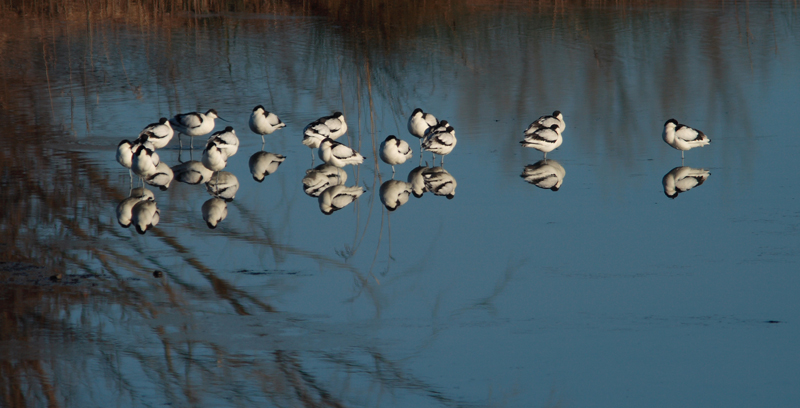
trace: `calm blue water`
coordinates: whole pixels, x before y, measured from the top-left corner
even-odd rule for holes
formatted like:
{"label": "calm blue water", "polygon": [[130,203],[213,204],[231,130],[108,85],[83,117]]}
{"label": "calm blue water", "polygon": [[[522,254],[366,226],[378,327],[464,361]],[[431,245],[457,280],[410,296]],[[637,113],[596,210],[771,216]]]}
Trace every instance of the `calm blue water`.
{"label": "calm blue water", "polygon": [[[797,10],[784,4],[756,3],[707,8],[587,9],[558,15],[527,13],[511,5],[496,12],[478,9],[462,16],[456,29],[436,24],[389,47],[362,46],[326,19],[238,15],[203,18],[197,27],[147,30],[101,25],[88,37],[50,40],[70,50],[74,60],[53,66],[53,107],[37,105],[62,131],[49,144],[55,157],[85,166],[76,170],[75,188],[95,188],[108,194],[100,198],[77,196],[61,221],[35,217],[42,228],[31,236],[64,240],[66,274],[101,274],[100,289],[50,315],[76,335],[61,344],[56,326],[33,337],[49,353],[47,371],[63,404],[81,406],[114,399],[121,405],[199,405],[322,406],[333,401],[344,406],[630,406],[793,406],[800,398],[798,299],[800,249],[797,174],[800,43],[796,34]],[[236,129],[242,145],[225,170],[235,174],[241,185],[222,223],[213,231],[204,223],[200,208],[210,196],[204,187],[174,182],[167,191],[154,190],[161,221],[143,236],[117,225],[115,209],[130,187],[128,172],[113,160],[116,145],[159,117],[213,108]],[[387,213],[377,193],[392,168],[377,159],[377,145],[391,133],[410,142],[415,159],[396,168],[400,181],[419,163],[418,141],[405,130],[409,114],[416,106],[452,123],[459,143],[443,166],[459,183],[452,201],[429,193]],[[321,214],[317,199],[303,193],[301,180],[312,164],[309,149],[300,143],[305,124],[336,111],[344,111],[351,131],[340,139],[368,157],[363,166],[346,168],[348,185],[367,189],[357,202],[329,216]],[[567,125],[562,146],[547,155],[565,169],[558,192],[537,188],[519,176],[543,155],[518,144],[531,120],[561,109]],[[246,127],[250,111],[258,103],[277,113],[288,126],[267,137],[265,150],[288,156],[277,172],[257,184],[249,174],[248,157],[261,150],[261,140]],[[710,135],[711,145],[681,154],[660,140],[664,121],[673,117]],[[711,172],[703,184],[672,199],[665,195],[661,178],[680,165]],[[158,154],[169,165],[200,156],[203,137],[194,141],[195,152],[177,149],[177,138]],[[58,232],[68,219],[86,228],[84,234]],[[0,346],[11,350],[13,338]]]}

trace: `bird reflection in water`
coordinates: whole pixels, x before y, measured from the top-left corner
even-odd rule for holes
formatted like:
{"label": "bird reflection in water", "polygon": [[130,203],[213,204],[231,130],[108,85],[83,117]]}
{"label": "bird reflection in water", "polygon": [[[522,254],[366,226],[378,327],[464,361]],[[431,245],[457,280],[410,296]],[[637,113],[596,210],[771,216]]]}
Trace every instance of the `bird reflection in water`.
{"label": "bird reflection in water", "polygon": [[341,185],[329,187],[319,195],[318,200],[320,209],[324,214],[329,215],[345,207],[353,202],[365,192],[363,188],[359,186],[348,187]]}
{"label": "bird reflection in water", "polygon": [[164,162],[159,162],[155,169],[155,172],[149,176],[143,179],[146,183],[150,185],[158,188],[163,191],[167,190],[174,177],[174,173],[170,167]]}
{"label": "bird reflection in water", "polygon": [[454,198],[457,184],[456,179],[442,167],[435,167],[422,170],[422,176],[424,181],[425,191],[429,191],[438,196],[444,196],[448,199]]}
{"label": "bird reflection in water", "polygon": [[710,172],[704,169],[698,169],[685,166],[680,166],[671,170],[663,177],[662,182],[665,195],[670,198],[674,199],[680,194],[688,191],[704,183],[710,175]]}
{"label": "bird reflection in water", "polygon": [[118,222],[122,227],[127,228],[132,224],[132,211],[135,205],[142,201],[154,201],[155,199],[153,192],[143,187],[139,187],[131,190],[130,196],[119,203],[116,209],[116,214]]}
{"label": "bird reflection in water", "polygon": [[421,198],[425,191],[425,180],[423,176],[423,172],[429,168],[426,161],[426,166],[419,166],[411,170],[408,175],[407,180],[411,184],[412,194],[417,198]]}
{"label": "bird reflection in water", "polygon": [[412,183],[392,179],[383,183],[380,187],[380,199],[383,205],[390,211],[394,211],[408,201],[409,197],[412,193]]}
{"label": "bird reflection in water", "polygon": [[260,183],[265,179],[265,177],[275,172],[283,161],[285,161],[286,157],[282,155],[263,151],[259,151],[251,156],[249,160],[249,168],[254,180]]}
{"label": "bird reflection in water", "polygon": [[311,169],[306,170],[306,175],[302,180],[304,192],[308,195],[314,197],[319,197],[321,193],[328,188],[333,186],[342,185],[347,179],[347,172],[339,172],[338,168],[329,164],[323,164]]}
{"label": "bird reflection in water", "polygon": [[204,184],[209,181],[214,173],[213,171],[207,168],[199,161],[195,160],[192,160],[187,162],[181,163],[172,167],[172,170],[174,174],[174,179],[180,182],[192,185]]}
{"label": "bird reflection in water", "polygon": [[229,202],[233,200],[239,188],[240,184],[237,177],[232,173],[224,171],[219,171],[214,174],[206,184],[207,192],[214,197],[220,198]]}
{"label": "bird reflection in water", "polygon": [[131,211],[131,221],[136,230],[139,234],[145,234],[147,230],[157,225],[160,220],[160,213],[154,200],[143,200],[134,205]]}
{"label": "bird reflection in water", "polygon": [[212,229],[216,228],[222,220],[223,221],[227,216],[228,212],[227,207],[227,203],[223,198],[213,197],[202,204],[201,210],[203,218],[209,228]]}
{"label": "bird reflection in water", "polygon": [[561,164],[555,160],[549,159],[541,160],[534,164],[530,165],[524,167],[521,177],[527,182],[543,189],[549,189],[553,191],[558,191],[562,185],[565,174],[565,170]]}

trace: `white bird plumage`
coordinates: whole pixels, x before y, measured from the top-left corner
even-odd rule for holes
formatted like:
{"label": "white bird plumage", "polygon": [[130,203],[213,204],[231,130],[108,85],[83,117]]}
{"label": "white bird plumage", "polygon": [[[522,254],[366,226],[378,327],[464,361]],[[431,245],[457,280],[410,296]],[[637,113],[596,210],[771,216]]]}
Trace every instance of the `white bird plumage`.
{"label": "white bird plumage", "polygon": [[390,135],[380,144],[379,157],[386,163],[392,166],[393,174],[395,173],[394,165],[402,164],[412,157],[412,151],[408,143],[399,139],[395,135]]}
{"label": "white bird plumage", "polygon": [[174,131],[170,123],[167,118],[162,117],[158,122],[147,125],[139,134],[139,138],[146,138],[146,140],[152,143],[155,149],[160,149],[165,147],[171,140],[174,134]]}
{"label": "white bird plumage", "polygon": [[[323,140],[331,135],[330,129],[323,123],[318,120],[307,125],[304,129],[304,135],[302,143],[310,148],[318,148],[320,144]],[[312,157],[313,159],[313,152]]]}
{"label": "white bird plumage", "polygon": [[416,108],[410,117],[408,123],[408,130],[410,134],[420,139],[420,145],[429,127],[437,125],[438,123],[437,119],[432,114],[423,112],[421,108]]}
{"label": "white bird plumage", "polygon": [[563,183],[565,175],[565,170],[561,164],[554,160],[550,159],[548,160],[541,160],[531,165],[524,167],[521,177],[527,182],[543,189],[549,189],[553,191],[558,191]]}
{"label": "white bird plumage", "polygon": [[156,187],[163,191],[167,190],[174,177],[174,173],[170,167],[166,163],[160,162],[156,167],[155,172],[144,178],[145,182],[150,185]]}
{"label": "white bird plumage", "polygon": [[360,186],[347,187],[342,185],[338,185],[336,186],[332,186],[324,190],[318,197],[318,201],[320,209],[324,214],[329,215],[335,211],[339,210],[352,203],[366,191]]}
{"label": "white bird plumage", "polygon": [[529,134],[526,133],[525,138],[520,143],[524,147],[534,148],[543,152],[545,159],[547,153],[559,147],[564,141],[557,124],[553,124],[548,128],[537,129]]}
{"label": "white bird plumage", "polygon": [[430,127],[427,131],[421,145],[423,149],[432,153],[432,154],[442,156],[441,160],[443,165],[443,157],[451,152],[457,144],[457,141],[454,128],[446,121],[442,120],[435,126]]}
{"label": "white bird plumage", "polygon": [[426,166],[418,166],[411,171],[408,175],[407,180],[411,185],[413,195],[417,198],[421,198],[426,190],[425,184],[425,180],[423,174],[425,170],[430,168]]}
{"label": "white bird plumage", "polygon": [[275,172],[283,161],[285,161],[286,157],[282,155],[268,152],[261,151],[252,155],[249,160],[249,165],[250,171],[255,181],[262,182],[265,178],[267,176]]}
{"label": "white bird plumage", "polygon": [[347,165],[358,165],[364,162],[365,157],[353,149],[329,138],[325,138],[320,144],[318,153],[321,160],[326,163],[341,168]]}
{"label": "white bird plumage", "polygon": [[703,169],[698,169],[685,166],[680,166],[673,169],[664,176],[662,180],[665,195],[673,199],[677,197],[679,193],[684,193],[704,183],[710,175],[710,171]]}
{"label": "white bird plumage", "polygon": [[210,109],[205,113],[193,112],[175,115],[169,121],[173,129],[179,133],[179,142],[180,140],[180,133],[189,136],[192,141],[195,136],[203,136],[213,132],[215,125],[215,119],[220,118],[215,109]]}
{"label": "white bird plumage", "polygon": [[250,129],[255,133],[260,135],[262,138],[262,145],[265,144],[264,136],[271,134],[275,131],[286,126],[276,114],[265,110],[265,109],[262,105],[258,105],[253,110],[249,122]]}
{"label": "white bird plumage", "polygon": [[323,123],[327,126],[330,131],[330,135],[327,136],[335,140],[346,133],[348,127],[346,123],[344,115],[340,112],[336,112],[329,116],[323,117],[318,120],[319,122]]}
{"label": "white bird plumage", "polygon": [[674,148],[681,151],[682,158],[684,158],[684,151],[689,150],[695,147],[701,147],[710,144],[710,138],[701,131],[679,123],[674,118],[669,120],[664,124],[664,129],[662,133],[662,137],[665,142]]}
{"label": "white bird plumage", "polygon": [[552,115],[548,115],[542,116],[528,126],[524,133],[527,135],[531,134],[538,129],[542,129],[551,128],[552,125],[558,125],[560,133],[563,133],[565,129],[565,123],[563,115],[559,110],[554,111]]}
{"label": "white bird plumage", "polygon": [[157,153],[151,147],[153,145],[148,142],[137,147],[133,154],[131,168],[134,174],[144,179],[149,177],[157,172],[157,167],[160,163],[160,159]]}
{"label": "white bird plumage", "polygon": [[239,140],[232,126],[227,126],[224,130],[216,132],[210,136],[207,142],[216,144],[220,151],[229,158],[236,154],[238,152]]}

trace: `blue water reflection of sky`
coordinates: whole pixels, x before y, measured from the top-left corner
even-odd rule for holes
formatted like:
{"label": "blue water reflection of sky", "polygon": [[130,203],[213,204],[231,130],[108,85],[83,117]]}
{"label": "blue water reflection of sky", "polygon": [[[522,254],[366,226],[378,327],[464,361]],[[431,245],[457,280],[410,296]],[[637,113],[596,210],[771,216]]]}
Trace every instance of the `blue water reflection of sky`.
{"label": "blue water reflection of sky", "polygon": [[[529,31],[521,27],[538,19],[531,15],[471,17],[471,27],[453,37],[422,37],[435,52],[416,58],[423,46],[401,47],[397,54],[370,55],[375,131],[372,139],[365,58],[322,19],[213,19],[201,29],[155,34],[124,30],[116,33],[118,56],[97,60],[97,68],[142,88],[140,100],[128,89],[99,87],[92,96],[71,105],[67,95],[56,98],[57,112],[77,138],[64,149],[81,151],[110,174],[120,189],[128,189],[128,172],[112,160],[115,144],[161,116],[214,108],[236,128],[242,144],[226,170],[238,176],[242,185],[219,229],[207,230],[199,210],[209,196],[204,188],[177,183],[156,196],[162,217],[157,229],[179,241],[220,276],[281,311],[327,328],[295,336],[290,329],[267,346],[246,342],[245,353],[266,354],[269,347],[302,339],[296,348],[317,353],[371,345],[444,394],[479,406],[786,406],[800,398],[797,365],[798,211],[797,168],[800,88],[798,44],[791,23],[779,18],[794,11],[778,11],[774,41],[761,29],[751,41],[739,39],[734,12],[669,10],[609,19],[609,27],[569,25],[572,19]],[[398,167],[396,178],[401,179],[417,164],[417,143],[404,128],[413,108],[421,107],[454,125],[460,142],[444,166],[459,182],[453,201],[427,194],[387,215],[376,195],[381,182],[392,176],[389,165],[379,164],[380,180],[375,176],[375,146],[390,133],[406,138],[415,150],[413,162]],[[299,142],[306,123],[337,110],[347,113],[351,140],[368,159],[357,171],[348,166],[348,185],[361,184],[369,190],[355,204],[328,217],[321,213],[316,199],[304,195],[300,181],[311,164],[310,151]],[[563,145],[551,154],[567,171],[560,191],[541,190],[519,178],[524,167],[541,159],[541,152],[519,148],[523,130],[534,118],[560,109],[568,122]],[[680,153],[661,141],[662,124],[671,117],[706,131],[712,145],[687,152],[684,165],[711,170],[706,183],[673,199],[664,196],[661,178],[680,163]],[[260,185],[251,179],[246,160],[260,148],[260,139],[246,128],[250,110],[259,103],[278,113],[288,126],[267,138],[266,149],[289,158]],[[119,232],[122,241],[149,254],[148,265],[168,270],[172,278],[202,287],[209,283],[154,233]],[[381,401],[388,406],[437,406],[443,403],[411,393]],[[237,317],[225,303],[197,303],[198,310],[225,316],[239,331]],[[375,406],[370,393],[341,396],[357,406]],[[703,18],[721,13],[721,33],[704,30]],[[160,157],[177,165],[179,152],[169,147]],[[754,25],[770,10],[752,5]],[[311,366],[336,378],[335,370],[318,361]],[[157,60],[152,56],[168,48],[172,57]],[[114,204],[103,215],[114,225]]]}

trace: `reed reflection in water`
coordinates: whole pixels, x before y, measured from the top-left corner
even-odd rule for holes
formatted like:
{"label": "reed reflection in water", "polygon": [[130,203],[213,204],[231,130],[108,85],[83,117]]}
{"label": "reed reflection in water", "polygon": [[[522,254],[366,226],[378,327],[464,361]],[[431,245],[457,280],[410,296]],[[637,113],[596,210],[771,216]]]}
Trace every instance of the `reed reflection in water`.
{"label": "reed reflection in water", "polygon": [[[2,239],[3,274],[23,280],[1,286],[2,403],[10,406],[129,404],[323,406],[414,406],[543,405],[613,405],[624,397],[643,406],[661,394],[666,405],[680,405],[676,394],[696,399],[719,393],[753,404],[779,405],[797,394],[784,386],[797,376],[773,361],[775,352],[793,364],[786,340],[797,330],[787,324],[766,334],[759,329],[763,320],[792,321],[794,304],[782,289],[794,287],[778,266],[797,263],[792,227],[762,230],[747,211],[728,210],[712,197],[733,197],[730,187],[759,180],[757,117],[759,99],[749,84],[771,89],[781,70],[775,59],[797,60],[793,8],[779,4],[627,7],[605,2],[524,5],[438,2],[402,15],[394,5],[355,7],[328,1],[296,10],[290,5],[237,2],[235,11],[281,11],[270,15],[184,15],[160,2],[144,3],[132,12],[127,3],[104,2],[87,14],[84,3],[17,5],[44,8],[40,17],[6,22],[1,43],[2,99]],[[133,195],[126,171],[110,161],[114,146],[156,118],[215,106],[240,130],[257,102],[279,107],[287,128],[271,136],[269,148],[289,157],[264,185],[237,182],[250,173],[246,155],[233,156],[223,172],[209,174],[168,146],[160,152],[179,182],[154,193],[162,219],[143,236],[119,227],[114,210]],[[377,159],[378,135],[405,135],[404,122],[418,105],[459,124],[459,148],[448,160],[448,169],[420,165],[406,177],[413,195],[429,198],[403,204],[408,184],[385,183]],[[697,152],[697,159],[721,176],[705,188],[653,211],[655,185],[673,152],[656,135],[664,119],[673,115],[729,139]],[[558,150],[561,167],[570,167],[570,189],[545,195],[518,183],[519,169],[529,162],[515,139],[531,118],[555,106],[572,113],[570,140]],[[339,110],[352,122],[345,143],[370,158],[350,175],[324,167],[307,173],[299,138],[308,119]],[[686,216],[685,233],[732,248],[683,252],[683,259],[660,255],[660,241],[675,238],[667,220],[702,198],[718,210],[710,217]],[[678,392],[651,376],[652,367],[668,378],[684,378],[687,366],[696,369],[700,391],[689,387]],[[320,203],[334,207],[334,189],[366,191],[331,218],[317,213]],[[732,218],[770,251],[756,255],[724,227]],[[773,190],[772,219],[793,219],[790,197]],[[720,281],[747,294],[736,308],[719,292]],[[390,228],[383,185],[395,185],[394,230]],[[532,198],[550,201],[546,216],[519,210]],[[753,372],[769,383],[761,393],[742,395]],[[431,195],[454,195],[455,175],[462,181],[458,200],[429,199]],[[748,344],[772,344],[754,361]],[[206,2],[201,12],[225,12],[222,3]],[[743,265],[767,269],[754,282]],[[549,237],[530,249],[531,230]],[[668,351],[688,344],[674,339],[700,339],[679,354]],[[703,329],[709,326],[727,329],[725,337]],[[718,350],[733,350],[738,366]],[[620,229],[636,240],[606,234]],[[612,375],[586,379],[601,368]],[[255,136],[241,147],[257,150]],[[783,158],[797,149],[784,142]],[[727,378],[728,388],[707,378]],[[683,64],[685,54],[702,56]],[[755,288],[771,286],[769,297]],[[766,237],[784,238],[784,247]]]}

